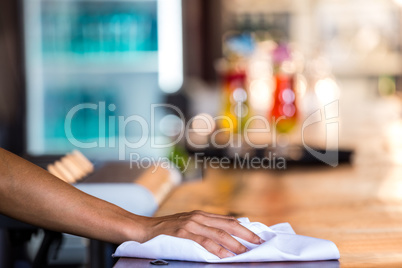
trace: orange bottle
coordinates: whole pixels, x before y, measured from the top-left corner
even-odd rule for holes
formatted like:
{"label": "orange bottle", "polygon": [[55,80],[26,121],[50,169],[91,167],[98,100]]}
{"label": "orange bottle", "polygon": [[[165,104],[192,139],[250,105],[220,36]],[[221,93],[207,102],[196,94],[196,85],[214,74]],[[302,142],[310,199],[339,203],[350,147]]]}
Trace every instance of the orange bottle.
{"label": "orange bottle", "polygon": [[295,75],[294,71],[291,67],[291,56],[288,47],[284,45],[279,45],[273,52],[274,76],[275,86],[273,107],[271,108],[269,119],[276,121],[271,123],[276,125],[276,131],[279,133],[289,133],[297,124],[298,111],[296,103],[295,80]]}

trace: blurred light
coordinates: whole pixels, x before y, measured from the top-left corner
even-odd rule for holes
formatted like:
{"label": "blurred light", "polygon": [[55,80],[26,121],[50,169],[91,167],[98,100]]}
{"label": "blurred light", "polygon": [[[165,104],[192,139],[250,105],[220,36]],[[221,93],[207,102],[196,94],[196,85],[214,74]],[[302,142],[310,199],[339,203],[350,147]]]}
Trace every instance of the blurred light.
{"label": "blurred light", "polygon": [[402,133],[402,122],[400,121],[394,123],[387,127],[386,134],[387,142],[389,145],[389,155],[391,156],[393,163],[401,165],[402,163],[402,139],[401,141]]}
{"label": "blurred light", "polygon": [[236,117],[240,118],[244,118],[248,113],[248,109],[247,105],[246,105],[243,103],[239,103],[234,106],[234,113],[236,116]]}
{"label": "blurred light", "polygon": [[283,114],[288,117],[292,117],[295,113],[296,109],[294,105],[292,104],[285,104],[283,107]]}
{"label": "blurred light", "polygon": [[368,27],[362,27],[358,32],[355,40],[357,47],[358,50],[363,52],[368,53],[375,49],[379,44],[381,39],[378,32],[373,29],[374,28]]}
{"label": "blurred light", "polygon": [[289,156],[292,160],[300,160],[303,156],[304,154],[302,150],[299,146],[292,146],[287,148]]}
{"label": "blurred light", "polygon": [[[388,166],[387,171],[382,177],[381,181],[377,187],[378,191],[377,195],[381,201],[385,200],[388,204],[391,201],[398,202],[394,204],[400,204],[400,201],[402,201],[402,189],[401,170],[399,165],[392,166]],[[390,206],[390,211],[395,212],[395,206]],[[402,207],[398,206],[398,210],[402,212]]]}
{"label": "blurred light", "polygon": [[321,103],[326,104],[339,98],[339,88],[336,82],[331,78],[326,78],[324,79],[318,80],[316,84],[315,85],[315,92],[317,96],[317,97]]}
{"label": "blurred light", "polygon": [[204,113],[202,113],[197,115],[193,118],[192,127],[195,133],[202,136],[206,136],[211,134],[214,130],[216,126],[216,124],[212,116],[208,114]]}
{"label": "blurred light", "polygon": [[304,69],[305,63],[304,54],[300,51],[297,49],[293,48],[292,51],[292,60],[295,67],[295,71],[298,73],[302,73]]}
{"label": "blurred light", "polygon": [[382,96],[386,96],[393,95],[396,91],[396,85],[394,79],[390,78],[392,77],[383,76],[379,78],[378,85],[379,94]]}
{"label": "blurred light", "polygon": [[184,127],[184,123],[183,122],[179,117],[175,115],[169,114],[164,117],[160,120],[159,125],[160,130],[163,134],[167,136],[172,137],[176,136],[180,134]]}
{"label": "blurred light", "polygon": [[173,93],[179,90],[183,83],[183,72],[182,37],[182,13],[181,0],[162,0],[157,1],[158,5],[158,51],[159,85],[162,90],[167,93]]}
{"label": "blurred light", "polygon": [[37,155],[43,154],[45,150],[45,141],[43,137],[45,136],[45,106],[44,89],[44,77],[41,72],[41,68],[37,67],[42,65],[42,38],[36,38],[42,35],[41,21],[37,15],[41,13],[41,6],[35,1],[24,0],[23,3],[24,25],[23,29],[27,44],[29,39],[29,45],[25,45],[25,53],[27,92],[26,100],[27,100],[27,136],[27,149],[30,154]]}
{"label": "blurred light", "polygon": [[307,83],[306,78],[302,75],[297,75],[297,88],[296,92],[298,93],[299,97],[303,97],[305,95],[307,88]]}
{"label": "blurred light", "polygon": [[290,89],[286,89],[284,90],[283,90],[282,94],[282,98],[283,102],[288,103],[293,103],[295,99],[295,95],[293,91]]}
{"label": "blurred light", "polygon": [[331,74],[331,65],[329,61],[324,57],[319,57],[312,61],[314,75],[321,77],[327,76]]}
{"label": "blurred light", "polygon": [[272,75],[272,68],[270,64],[269,60],[258,60],[252,59],[251,64],[250,62],[249,76],[255,78],[262,78]]}
{"label": "blurred light", "polygon": [[262,79],[258,80],[254,80],[250,85],[250,104],[253,109],[264,111],[268,109],[270,104],[271,98],[271,91],[267,80],[263,80]]}
{"label": "blurred light", "polygon": [[296,66],[294,62],[290,61],[284,61],[282,64],[281,69],[286,73],[294,73],[296,70]]}
{"label": "blurred light", "polygon": [[394,0],[394,2],[398,5],[402,7],[402,0]]}
{"label": "blurred light", "polygon": [[279,134],[277,138],[277,144],[281,147],[286,147],[290,144],[289,137],[287,134]]}
{"label": "blurred light", "polygon": [[233,100],[236,102],[245,102],[247,99],[247,92],[242,88],[236,88],[233,92]]}

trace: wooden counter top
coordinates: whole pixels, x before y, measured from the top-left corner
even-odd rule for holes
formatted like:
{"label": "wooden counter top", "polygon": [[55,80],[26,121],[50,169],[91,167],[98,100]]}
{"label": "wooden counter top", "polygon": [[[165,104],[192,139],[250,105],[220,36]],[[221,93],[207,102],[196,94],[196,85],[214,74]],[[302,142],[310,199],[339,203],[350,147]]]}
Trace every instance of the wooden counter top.
{"label": "wooden counter top", "polygon": [[[193,210],[203,210],[214,213],[229,214],[239,217],[249,217],[251,221],[258,221],[268,225],[284,222],[289,222],[298,234],[331,240],[338,246],[341,255],[340,267],[402,267],[402,121],[401,116],[402,106],[400,100],[393,98],[375,99],[354,89],[342,93],[344,98],[340,103],[341,116],[340,145],[355,150],[353,165],[343,165],[333,168],[328,166],[291,168],[285,171],[257,170],[207,169],[203,180],[185,183],[175,189],[162,204],[155,216],[159,216]],[[288,263],[278,263],[250,264],[250,266],[269,267],[338,267],[338,262],[312,263]],[[125,261],[136,263],[131,267],[148,267],[150,261],[121,259],[121,263],[124,268]],[[190,263],[169,263],[186,268]],[[198,267],[210,267],[214,265],[193,263]],[[245,267],[242,263],[236,267]],[[313,138],[320,136],[314,133]]]}
{"label": "wooden counter top", "polygon": [[298,234],[331,240],[338,246],[341,256],[340,263],[342,267],[402,267],[402,166],[384,166],[368,165],[355,167],[348,165],[335,168],[325,167],[296,168],[285,171],[253,170],[230,170],[208,169],[203,181],[199,181],[186,183],[175,189],[168,199],[164,202],[156,214],[158,216],[199,209],[214,213],[229,214],[239,217],[249,217],[251,221],[258,221],[268,225],[284,222],[289,222]]}

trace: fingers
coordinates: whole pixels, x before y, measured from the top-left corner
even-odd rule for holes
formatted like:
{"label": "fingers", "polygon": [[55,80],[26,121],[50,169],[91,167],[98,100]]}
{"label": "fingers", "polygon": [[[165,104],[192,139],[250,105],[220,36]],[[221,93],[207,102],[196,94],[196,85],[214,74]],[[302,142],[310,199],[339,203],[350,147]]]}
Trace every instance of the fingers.
{"label": "fingers", "polygon": [[[237,220],[227,220],[228,222],[225,226],[227,225],[226,230],[232,235],[236,236],[254,244],[261,244],[265,242],[258,236],[256,234],[240,224]],[[220,228],[219,225],[218,228]]]}
{"label": "fingers", "polygon": [[208,213],[200,211],[194,211],[192,212],[182,213],[153,219],[154,224],[150,224],[149,239],[159,234],[166,234],[178,237],[190,239],[196,242],[213,254],[221,258],[229,257],[235,254],[241,254],[249,250],[234,238],[230,235],[233,235],[255,244],[260,244],[264,242],[255,234],[240,224],[240,222],[231,216],[226,216]]}
{"label": "fingers", "polygon": [[215,214],[202,211],[196,210],[191,213],[196,213],[197,215],[197,213],[202,215],[212,217],[226,219],[230,219],[234,218],[233,216],[229,216],[225,215]]}
{"label": "fingers", "polygon": [[232,257],[235,256],[235,255],[226,249],[209,238],[204,236],[195,234],[187,231],[183,229],[181,230],[180,231],[180,237],[185,238],[192,240],[196,242],[206,249],[206,250],[219,257],[220,258]]}
{"label": "fingers", "polygon": [[262,244],[264,241],[258,236],[254,233],[240,224],[238,220],[231,216],[225,216],[225,218],[211,217],[208,218],[203,220],[202,223],[210,227],[218,228],[219,229],[224,230],[228,233],[243,239],[251,243],[256,244]]}
{"label": "fingers", "polygon": [[241,254],[247,252],[248,250],[247,248],[235,239],[229,234],[223,230],[221,229],[210,227],[203,225],[199,224],[198,229],[197,227],[198,232],[197,234],[207,237],[211,239],[217,243],[221,245],[232,252],[236,254]]}

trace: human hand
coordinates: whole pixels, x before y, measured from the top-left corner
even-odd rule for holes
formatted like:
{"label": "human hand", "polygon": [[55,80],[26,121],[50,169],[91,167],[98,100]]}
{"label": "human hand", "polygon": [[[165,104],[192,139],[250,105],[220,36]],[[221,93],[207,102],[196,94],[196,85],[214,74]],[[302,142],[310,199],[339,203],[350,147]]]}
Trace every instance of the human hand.
{"label": "human hand", "polygon": [[247,248],[230,235],[233,235],[255,244],[260,244],[264,242],[260,237],[241,225],[237,219],[231,216],[226,216],[208,213],[201,211],[193,211],[191,212],[181,213],[163,217],[149,218],[146,226],[145,236],[141,242],[147,241],[161,234],[193,240],[202,246],[211,253],[221,258],[229,257],[239,254],[246,252]]}

